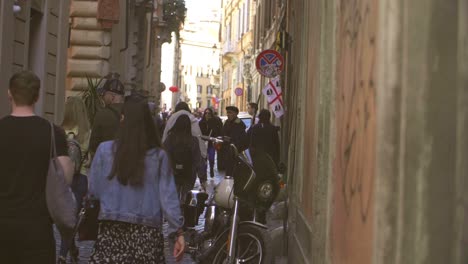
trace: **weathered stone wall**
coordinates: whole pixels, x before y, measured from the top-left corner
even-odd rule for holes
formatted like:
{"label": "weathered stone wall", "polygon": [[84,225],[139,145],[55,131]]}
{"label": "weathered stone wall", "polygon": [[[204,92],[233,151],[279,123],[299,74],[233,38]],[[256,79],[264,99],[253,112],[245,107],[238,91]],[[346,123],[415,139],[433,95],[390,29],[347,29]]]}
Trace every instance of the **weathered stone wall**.
{"label": "weathered stone wall", "polygon": [[97,12],[98,2],[95,0],[72,0],[70,8],[71,26],[67,81],[67,90],[80,91],[88,86],[86,77],[99,78],[103,77],[109,73],[110,69],[109,60],[111,56],[110,51],[111,50],[112,36],[111,32],[102,28],[97,18]]}
{"label": "weathered stone wall", "polygon": [[429,1],[357,0],[324,0],[300,1],[290,0],[288,4],[287,27],[290,39],[289,43],[285,93],[287,111],[283,129],[284,140],[290,143],[287,148],[289,195],[289,260],[293,263],[466,263],[468,194],[467,135],[468,97],[467,86],[468,0]]}
{"label": "weathered stone wall", "polygon": [[7,95],[8,81],[12,74],[19,71],[28,69],[34,71],[41,80],[41,92],[39,100],[36,106],[36,113],[56,122],[61,122],[65,90],[64,83],[66,72],[66,54],[68,35],[68,28],[69,0],[46,0],[34,2],[35,6],[31,1],[21,1],[17,3],[22,10],[14,15],[13,10],[14,0],[0,1],[0,56],[1,60],[0,75],[0,116],[7,114],[10,108]]}
{"label": "weathered stone wall", "polygon": [[382,60],[378,62],[379,71],[377,96],[378,100],[379,127],[377,155],[378,159],[376,188],[377,200],[376,204],[377,222],[376,229],[375,263],[466,263],[466,259],[462,260],[460,253],[467,250],[461,241],[464,227],[463,203],[467,192],[462,182],[466,182],[466,117],[467,111],[464,105],[467,97],[466,86],[466,39],[467,33],[465,23],[467,14],[466,1],[434,1],[383,2],[379,44]]}
{"label": "weathered stone wall", "polygon": [[343,0],[338,3],[336,39],[336,94],[335,99],[336,107],[335,111],[336,119],[336,149],[333,167],[333,207],[331,231],[331,251],[333,263],[371,263],[372,256],[374,217],[374,195],[376,144],[376,94],[375,79],[377,54],[376,47],[378,8],[378,0]]}

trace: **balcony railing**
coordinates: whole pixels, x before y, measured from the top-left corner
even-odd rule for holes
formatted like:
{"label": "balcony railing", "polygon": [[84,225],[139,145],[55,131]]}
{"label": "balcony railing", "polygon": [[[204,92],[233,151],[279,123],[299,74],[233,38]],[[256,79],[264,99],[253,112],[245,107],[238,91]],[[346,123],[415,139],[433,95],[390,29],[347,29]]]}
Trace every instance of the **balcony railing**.
{"label": "balcony railing", "polygon": [[234,53],[236,50],[237,46],[237,42],[232,42],[232,41],[230,42],[225,42],[223,46],[223,55],[227,54],[228,53]]}

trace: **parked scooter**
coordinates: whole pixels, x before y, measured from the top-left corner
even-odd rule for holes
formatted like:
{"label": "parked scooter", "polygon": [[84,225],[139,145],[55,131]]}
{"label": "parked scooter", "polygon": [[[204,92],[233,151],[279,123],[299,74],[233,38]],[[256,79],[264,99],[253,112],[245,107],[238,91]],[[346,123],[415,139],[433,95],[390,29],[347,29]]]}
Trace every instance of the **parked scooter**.
{"label": "parked scooter", "polygon": [[[265,153],[256,153],[250,157],[248,151],[240,153],[234,144],[229,144],[232,156],[236,159],[233,175],[227,175],[219,184],[212,195],[197,191],[192,191],[187,195],[186,202],[183,206],[184,210],[185,226],[189,228],[187,232],[187,248],[193,259],[199,263],[229,264],[242,263],[262,264],[271,263],[272,253],[268,245],[270,241],[265,222],[265,215],[279,192],[280,186],[280,180],[276,166],[270,157]],[[199,217],[206,208],[204,230],[200,233],[193,228],[198,224]],[[211,141],[217,144],[228,144],[226,139],[202,136],[202,139]]]}

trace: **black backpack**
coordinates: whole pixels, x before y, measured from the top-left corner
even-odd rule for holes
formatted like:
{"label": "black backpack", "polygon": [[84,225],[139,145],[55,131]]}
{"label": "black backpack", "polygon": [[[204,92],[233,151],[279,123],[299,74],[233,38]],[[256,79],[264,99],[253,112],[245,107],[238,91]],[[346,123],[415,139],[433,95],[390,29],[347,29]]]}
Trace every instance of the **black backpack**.
{"label": "black backpack", "polygon": [[172,159],[172,165],[175,177],[176,184],[180,184],[192,178],[192,173],[193,164],[192,143],[194,141],[190,141],[190,144],[174,144],[173,148],[170,151],[171,161]]}

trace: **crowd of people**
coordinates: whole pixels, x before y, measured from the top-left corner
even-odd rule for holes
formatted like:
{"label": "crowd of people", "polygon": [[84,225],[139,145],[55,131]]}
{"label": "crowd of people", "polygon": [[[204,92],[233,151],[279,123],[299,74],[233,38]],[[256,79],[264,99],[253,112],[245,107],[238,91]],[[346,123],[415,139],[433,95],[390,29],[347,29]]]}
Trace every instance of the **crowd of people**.
{"label": "crowd of people", "polygon": [[[183,221],[180,206],[183,195],[194,187],[197,178],[205,189],[208,176],[215,177],[215,157],[218,152],[218,163],[222,163],[227,175],[232,173],[234,162],[229,155],[222,155],[226,148],[217,151],[213,143],[203,141],[200,136],[223,137],[242,150],[248,148],[254,152],[259,149],[268,152],[275,162],[279,164],[279,144],[278,129],[270,123],[271,116],[268,110],[262,109],[249,128],[237,117],[239,110],[236,106],[227,106],[227,119],[224,123],[213,109],[207,107],[200,116],[191,111],[187,103],[180,101],[170,113],[164,104],[161,111],[142,94],[136,93],[125,96],[125,87],[116,75],[109,75],[100,91],[104,105],[96,114],[93,120],[89,120],[85,103],[78,97],[69,97],[66,101],[63,121],[60,126],[54,126],[57,155],[79,206],[85,197],[94,197],[100,201],[99,232],[89,263],[164,263],[164,240],[161,229],[163,216],[169,224],[169,232],[175,235],[173,256],[178,260],[182,258],[185,248]],[[47,120],[36,115],[34,109],[39,98],[40,80],[33,72],[23,71],[13,75],[10,79],[8,93],[12,107],[11,115],[0,119],[0,168],[2,172],[2,184],[0,188],[0,238],[0,258],[8,263],[55,263],[55,247],[52,225],[45,198],[45,184],[51,150],[50,125]],[[68,254],[75,263],[78,259],[78,250],[73,240],[69,242],[62,240],[57,263],[66,263]],[[258,110],[257,104],[251,103],[248,111],[255,117]]]}

